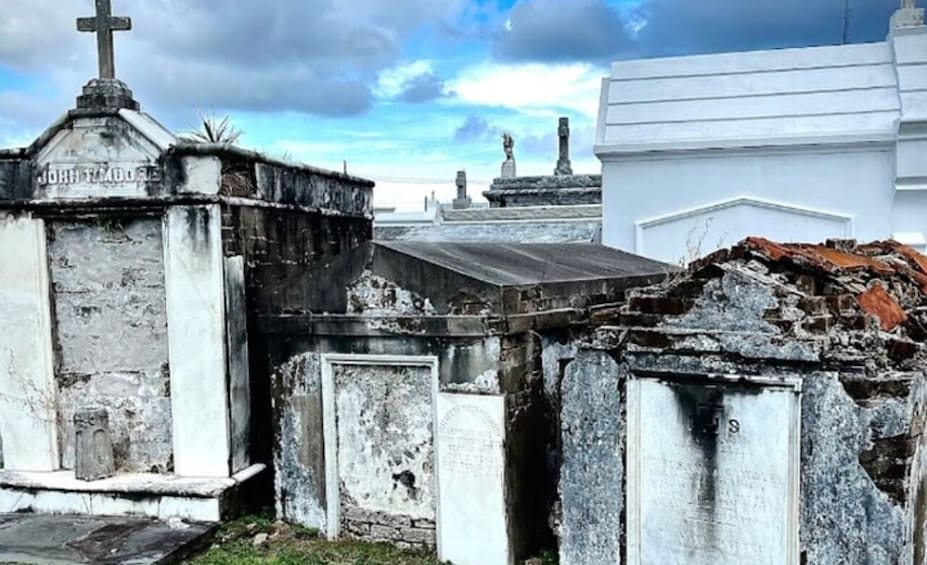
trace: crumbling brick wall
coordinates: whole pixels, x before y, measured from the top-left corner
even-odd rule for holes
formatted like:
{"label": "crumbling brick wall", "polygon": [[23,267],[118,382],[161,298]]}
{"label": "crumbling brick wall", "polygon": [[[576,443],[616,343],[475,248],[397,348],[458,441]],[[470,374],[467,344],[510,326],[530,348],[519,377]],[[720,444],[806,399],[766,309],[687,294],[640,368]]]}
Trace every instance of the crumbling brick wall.
{"label": "crumbling brick wall", "polygon": [[[802,378],[800,551],[802,563],[925,563],[925,480],[927,449],[922,436],[927,410],[927,383],[923,370],[927,293],[927,257],[893,242],[860,245],[837,241],[824,246],[780,245],[756,238],[695,263],[689,270],[657,286],[634,291],[611,323],[585,344],[567,375],[598,375],[597,382],[608,382],[610,394],[571,394],[566,380],[562,410],[563,464],[560,491],[565,506],[561,558],[566,565],[623,548],[623,540],[606,540],[607,525],[580,509],[598,507],[614,499],[624,482],[585,480],[591,487],[577,492],[572,477],[590,468],[589,461],[615,452],[609,442],[572,446],[585,433],[604,433],[610,422],[620,427],[619,445],[624,445],[624,430],[615,405],[628,375],[637,371],[680,374],[720,374]],[[571,541],[571,537],[597,540],[582,546]],[[616,361],[602,365],[602,353]],[[624,517],[617,531],[624,532]]]}
{"label": "crumbling brick wall", "polygon": [[[302,273],[319,263],[370,239],[372,235],[372,222],[369,218],[305,212],[301,210],[272,207],[229,206],[223,206],[222,239],[226,256],[242,255],[245,260],[245,278],[247,286],[248,332],[251,336],[260,335],[256,325],[258,316],[276,311],[292,298],[281,296],[285,291],[277,283],[295,273]],[[266,343],[262,340],[252,339],[249,345],[252,407],[252,428],[251,455],[252,461],[270,464],[272,460],[272,443],[265,440],[272,435],[271,391],[268,377],[270,373]]]}

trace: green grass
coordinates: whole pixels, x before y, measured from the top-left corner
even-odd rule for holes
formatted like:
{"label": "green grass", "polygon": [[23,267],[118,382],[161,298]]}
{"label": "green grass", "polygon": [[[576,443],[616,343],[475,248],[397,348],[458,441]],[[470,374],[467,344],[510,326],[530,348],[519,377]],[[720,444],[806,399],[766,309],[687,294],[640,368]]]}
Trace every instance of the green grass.
{"label": "green grass", "polygon": [[[441,565],[436,556],[427,553],[403,551],[387,544],[371,544],[345,541],[333,543],[325,541],[318,536],[317,532],[273,521],[266,515],[243,518],[223,525],[217,534],[211,548],[206,552],[187,561],[190,565]],[[254,546],[254,538],[260,534],[269,535],[267,542],[258,546]]]}

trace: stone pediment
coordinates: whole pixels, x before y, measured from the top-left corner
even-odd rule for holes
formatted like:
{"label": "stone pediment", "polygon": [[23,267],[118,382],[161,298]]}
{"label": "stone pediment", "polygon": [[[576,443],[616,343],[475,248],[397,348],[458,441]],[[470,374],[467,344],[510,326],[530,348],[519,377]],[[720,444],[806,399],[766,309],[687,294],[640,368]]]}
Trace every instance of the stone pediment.
{"label": "stone pediment", "polygon": [[853,218],[849,215],[745,196],[712,203],[636,222],[636,253],[672,263],[686,262],[752,235],[760,235],[782,241],[821,241],[831,238],[848,238],[853,236]]}
{"label": "stone pediment", "polygon": [[109,198],[137,198],[151,195],[164,176],[159,161],[163,151],[176,142],[176,137],[146,114],[130,110],[120,111],[97,116],[72,116],[37,149],[34,158],[34,198],[38,200],[55,200]]}

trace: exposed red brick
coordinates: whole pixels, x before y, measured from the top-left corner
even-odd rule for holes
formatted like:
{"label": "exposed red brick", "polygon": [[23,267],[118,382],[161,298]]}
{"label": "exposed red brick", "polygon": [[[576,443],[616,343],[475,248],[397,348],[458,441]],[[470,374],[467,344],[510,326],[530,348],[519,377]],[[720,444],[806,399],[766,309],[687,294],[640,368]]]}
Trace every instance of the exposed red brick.
{"label": "exposed red brick", "polygon": [[778,261],[784,258],[791,256],[792,252],[784,245],[776,243],[761,237],[747,237],[742,244],[749,248],[760,252],[773,261]]}
{"label": "exposed red brick", "polygon": [[927,257],[914,249],[908,246],[901,244],[897,244],[895,251],[905,256],[908,260],[913,262],[917,266],[921,273],[927,275]]}
{"label": "exposed red brick", "polygon": [[876,273],[886,275],[891,275],[896,273],[896,269],[880,260],[870,257],[841,251],[817,245],[819,246],[811,246],[803,250],[805,255],[810,252],[825,260],[829,263],[846,270],[868,269]]}
{"label": "exposed red brick", "polygon": [[881,284],[875,284],[864,293],[857,298],[857,302],[866,313],[877,318],[880,322],[881,327],[883,331],[890,331],[907,320],[907,315],[901,307],[895,298],[888,293]]}
{"label": "exposed red brick", "polygon": [[884,262],[872,257],[839,250],[822,245],[792,244],[779,244],[760,237],[749,237],[744,242],[745,246],[763,255],[771,261],[780,261],[788,258],[826,272],[831,273],[837,268],[845,270],[869,270],[880,275],[892,275],[897,273],[896,269]]}

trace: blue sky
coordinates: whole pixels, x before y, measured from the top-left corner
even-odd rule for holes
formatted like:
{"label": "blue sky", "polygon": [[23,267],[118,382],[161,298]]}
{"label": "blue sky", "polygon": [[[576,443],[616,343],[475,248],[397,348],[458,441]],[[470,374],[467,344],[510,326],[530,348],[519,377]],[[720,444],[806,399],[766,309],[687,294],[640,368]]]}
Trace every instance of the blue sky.
{"label": "blue sky", "polygon": [[[834,44],[842,42],[844,0],[118,0],[113,0],[115,14],[132,16],[135,30],[117,34],[117,75],[128,83],[145,110],[177,132],[194,128],[198,112],[229,114],[244,133],[243,146],[337,170],[346,159],[349,172],[377,179],[376,203],[414,210],[433,189],[443,201],[452,198],[456,170],[466,169],[476,193],[497,175],[502,158],[500,135],[505,130],[515,135],[519,174],[549,174],[555,165],[557,116],[571,116],[574,171],[596,173],[600,168],[591,151],[600,84],[613,60],[739,50]],[[70,106],[83,84],[96,73],[94,36],[75,32],[74,18],[93,13],[93,0],[0,0],[0,146],[26,145]],[[881,41],[887,33],[889,16],[901,0],[850,0],[849,41]]]}

